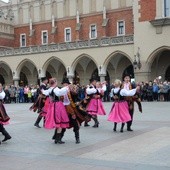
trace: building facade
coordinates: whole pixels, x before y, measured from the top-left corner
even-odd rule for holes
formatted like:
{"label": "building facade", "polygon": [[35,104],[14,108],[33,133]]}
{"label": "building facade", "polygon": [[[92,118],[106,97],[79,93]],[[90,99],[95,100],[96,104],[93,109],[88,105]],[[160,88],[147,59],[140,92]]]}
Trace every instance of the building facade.
{"label": "building facade", "polygon": [[155,77],[162,76],[162,79],[170,80],[170,39],[168,38],[170,35],[170,4],[169,0],[80,0],[12,0],[8,3],[2,3],[0,7],[0,81],[4,84],[9,84],[13,83],[17,85],[21,83],[28,84],[36,84],[40,78],[44,76],[51,77],[56,77],[60,83],[66,75],[73,83],[88,84],[90,77],[96,77],[102,81],[106,80],[110,82],[117,78],[122,79],[122,76],[126,71],[134,77],[136,82],[153,80]]}

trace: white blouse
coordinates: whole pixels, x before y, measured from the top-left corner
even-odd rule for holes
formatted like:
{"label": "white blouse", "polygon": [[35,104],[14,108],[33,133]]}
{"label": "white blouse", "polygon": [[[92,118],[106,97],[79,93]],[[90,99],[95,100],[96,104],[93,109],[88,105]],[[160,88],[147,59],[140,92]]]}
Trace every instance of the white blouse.
{"label": "white blouse", "polygon": [[127,89],[123,89],[120,91],[120,95],[123,96],[134,96],[136,92],[136,89],[128,90]]}
{"label": "white blouse", "polygon": [[0,93],[0,100],[3,100],[5,97],[5,93],[6,92],[2,91]]}
{"label": "white blouse", "polygon": [[[94,94],[98,91],[97,90],[93,85],[89,85],[91,86],[87,87],[86,92],[88,95]],[[91,87],[93,88],[90,88]]]}
{"label": "white blouse", "polygon": [[[68,87],[64,87],[60,89],[60,88],[57,87],[54,88],[54,87],[51,87],[49,89],[46,90],[42,90],[42,93],[47,96],[49,96],[49,95],[52,92],[52,89],[55,95],[57,96],[63,96],[66,95],[68,93]],[[53,89],[54,89],[54,90]]]}

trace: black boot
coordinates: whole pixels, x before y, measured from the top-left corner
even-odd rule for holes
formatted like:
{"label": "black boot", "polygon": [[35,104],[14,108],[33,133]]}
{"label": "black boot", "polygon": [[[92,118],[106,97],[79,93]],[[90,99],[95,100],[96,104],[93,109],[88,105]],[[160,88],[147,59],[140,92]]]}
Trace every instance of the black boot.
{"label": "black boot", "polygon": [[5,129],[6,128],[3,128],[2,133],[5,137],[2,141],[3,142],[7,141],[7,140],[11,139],[11,137]]}
{"label": "black boot", "polygon": [[66,142],[61,141],[61,133],[57,133],[56,135],[55,144],[58,144],[56,143],[60,144],[64,144]]}
{"label": "black boot", "polygon": [[113,131],[115,131],[116,133],[117,123],[114,123],[114,126]]}
{"label": "black boot", "polygon": [[54,134],[52,138],[52,140],[55,140],[56,139],[57,129],[55,129]]}
{"label": "black boot", "polygon": [[120,132],[123,133],[123,130],[125,123],[122,123]]}
{"label": "black boot", "polygon": [[65,127],[63,130],[62,128],[61,137],[61,141],[63,137],[66,130]]}
{"label": "black boot", "polygon": [[99,127],[99,123],[96,117],[92,117],[92,119],[93,119],[95,123],[93,127],[95,128]]}
{"label": "black boot", "polygon": [[79,131],[75,131],[75,134],[76,144],[79,144],[80,142],[79,135]]}
{"label": "black boot", "polygon": [[90,126],[86,121],[84,124],[84,127],[86,127]]}
{"label": "black boot", "polygon": [[127,131],[134,131],[130,128],[131,127],[127,128]]}
{"label": "black boot", "polygon": [[34,125],[35,126],[38,128],[41,128],[39,125],[40,122],[42,118],[43,117],[39,115]]}

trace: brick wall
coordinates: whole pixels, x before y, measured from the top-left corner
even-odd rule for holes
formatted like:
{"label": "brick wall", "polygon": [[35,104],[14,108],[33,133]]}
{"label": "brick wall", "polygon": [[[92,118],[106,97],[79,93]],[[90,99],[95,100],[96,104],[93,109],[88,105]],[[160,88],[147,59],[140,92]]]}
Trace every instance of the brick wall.
{"label": "brick wall", "polygon": [[141,17],[139,19],[140,22],[145,21],[149,21],[155,19],[156,15],[156,0],[140,0],[139,3],[140,7],[139,12],[141,15]]}
{"label": "brick wall", "polygon": [[14,40],[13,40],[6,38],[1,38],[0,36],[0,46],[9,47],[13,47],[14,45]]}
{"label": "brick wall", "polygon": [[35,33],[33,37],[29,37],[29,25],[27,26],[15,28],[15,43],[14,47],[19,47],[20,45],[20,34],[21,34],[25,33],[27,37],[27,46],[32,45],[41,45],[41,31],[46,30],[48,31],[48,42],[49,44],[53,42],[56,43],[60,43],[64,42],[64,28],[69,27],[71,27],[72,39],[72,41],[76,41],[77,34],[79,34],[79,36],[78,36],[80,40],[85,40],[89,39],[89,33],[90,25],[92,24],[96,24],[97,28],[97,38],[100,38],[104,36],[110,37],[118,35],[117,34],[117,21],[120,20],[124,20],[126,24],[125,29],[126,27],[126,31],[125,31],[127,35],[132,34],[133,34],[133,25],[132,21],[133,17],[131,8],[127,8],[127,9],[118,10],[107,13],[107,18],[109,18],[108,26],[104,27],[102,25],[103,20],[103,16],[102,14],[98,14],[89,16],[86,16],[80,17],[80,22],[82,25],[80,31],[76,31],[76,18],[61,20],[56,21],[55,25],[57,26],[57,29],[55,34],[51,34],[51,22],[40,24],[33,25],[33,29],[35,29]]}

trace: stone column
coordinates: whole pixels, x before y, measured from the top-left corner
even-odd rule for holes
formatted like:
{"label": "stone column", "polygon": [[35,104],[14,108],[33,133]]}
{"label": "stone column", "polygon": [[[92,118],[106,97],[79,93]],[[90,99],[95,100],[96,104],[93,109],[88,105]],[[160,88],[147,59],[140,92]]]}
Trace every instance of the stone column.
{"label": "stone column", "polygon": [[16,87],[20,86],[19,85],[19,77],[15,77],[16,78],[13,78],[15,88]]}
{"label": "stone column", "polygon": [[73,79],[74,75],[68,75],[67,78],[68,78],[70,83],[73,83]]}
{"label": "stone column", "polygon": [[105,76],[107,75],[102,75],[104,74],[98,76],[100,76],[100,82],[104,82],[105,80]]}

